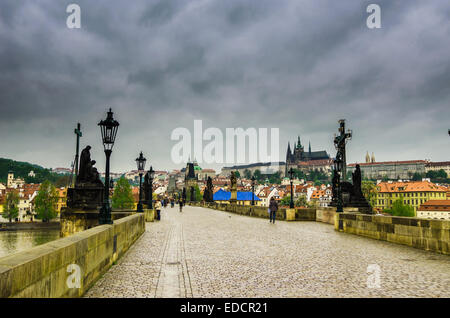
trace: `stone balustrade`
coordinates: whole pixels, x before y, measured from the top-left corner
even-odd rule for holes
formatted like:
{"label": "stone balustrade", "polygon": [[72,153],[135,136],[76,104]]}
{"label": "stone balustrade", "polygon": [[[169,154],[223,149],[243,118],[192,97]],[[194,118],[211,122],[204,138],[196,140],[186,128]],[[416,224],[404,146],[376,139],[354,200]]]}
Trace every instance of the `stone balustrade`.
{"label": "stone balustrade", "polygon": [[121,257],[128,249],[141,235],[145,230],[144,213],[138,213],[114,221],[113,225],[101,225],[27,250],[0,258],[0,297],[43,297],[47,298],[62,297],[78,297],[83,295],[85,291],[91,287],[99,277],[105,273],[117,259]]}
{"label": "stone balustrade", "polygon": [[450,220],[432,220],[409,217],[402,217],[375,215],[353,213],[335,213],[335,230],[368,237],[375,239],[411,246],[417,248],[436,252],[448,255],[450,244]]}

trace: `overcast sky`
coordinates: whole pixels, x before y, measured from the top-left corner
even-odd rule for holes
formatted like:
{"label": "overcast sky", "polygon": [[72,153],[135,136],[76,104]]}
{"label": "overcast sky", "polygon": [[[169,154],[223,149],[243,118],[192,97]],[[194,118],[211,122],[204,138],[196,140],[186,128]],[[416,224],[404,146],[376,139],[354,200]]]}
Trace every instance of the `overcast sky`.
{"label": "overcast sky", "polygon": [[[83,133],[80,146],[90,145],[99,170],[104,171],[104,156],[97,122],[105,116],[108,107],[112,107],[121,125],[112,157],[112,172],[135,169],[135,159],[141,149],[155,170],[182,168],[171,161],[170,152],[175,142],[170,140],[171,131],[179,126],[192,129],[194,119],[203,119],[203,127],[234,128],[280,128],[280,156],[284,162],[287,143],[300,135],[305,146],[311,141],[312,150],[325,150],[335,156],[332,140],[339,118],[346,118],[348,127],[353,130],[353,138],[348,145],[348,162],[363,162],[366,151],[375,153],[377,161],[423,159],[438,161],[450,160],[450,138],[447,132],[450,125],[450,7],[447,1],[236,0],[122,1],[0,0],[0,157],[36,163],[46,167],[69,167],[75,152],[74,126],[81,121]],[[381,5],[382,29],[368,29],[366,8],[371,2]],[[73,1],[81,6],[81,29],[68,29],[66,7]],[[222,165],[201,165],[218,169]]]}

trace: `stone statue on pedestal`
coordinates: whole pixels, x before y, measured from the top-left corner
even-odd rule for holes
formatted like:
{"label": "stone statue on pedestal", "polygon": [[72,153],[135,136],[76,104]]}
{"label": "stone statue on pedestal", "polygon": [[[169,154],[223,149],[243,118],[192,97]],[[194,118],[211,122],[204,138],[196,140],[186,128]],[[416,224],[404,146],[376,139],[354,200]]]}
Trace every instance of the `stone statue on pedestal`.
{"label": "stone statue on pedestal", "polygon": [[234,204],[237,203],[237,180],[234,171],[231,172],[230,183],[230,188],[231,192],[230,203]]}
{"label": "stone statue on pedestal", "polygon": [[91,160],[90,151],[92,147],[88,145],[81,151],[78,174],[76,177],[75,188],[68,188],[67,199],[67,207],[78,209],[95,209],[102,205],[104,192],[104,185],[100,178],[100,175],[98,171],[94,166],[97,162],[95,160]]}
{"label": "stone statue on pedestal", "polygon": [[203,198],[205,202],[213,202],[213,186],[211,177],[208,177],[207,180],[207,184],[205,189],[204,192]]}

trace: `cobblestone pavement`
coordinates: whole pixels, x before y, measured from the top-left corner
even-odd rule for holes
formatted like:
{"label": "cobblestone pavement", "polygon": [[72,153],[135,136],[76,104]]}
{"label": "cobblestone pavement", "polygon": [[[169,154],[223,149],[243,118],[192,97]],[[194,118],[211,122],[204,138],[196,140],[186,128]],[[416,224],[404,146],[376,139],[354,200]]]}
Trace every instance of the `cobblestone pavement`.
{"label": "cobblestone pavement", "polygon": [[[450,297],[450,257],[409,247],[334,231],[333,226],[316,222],[278,222],[271,224],[265,219],[247,217],[225,212],[195,207],[184,207],[182,213],[178,213],[178,207],[173,208],[168,207],[161,212],[161,222],[147,223],[146,232],[114,266],[87,292],[86,297]],[[367,288],[368,277],[374,277],[368,270],[369,264],[377,264],[380,268],[380,288]]]}

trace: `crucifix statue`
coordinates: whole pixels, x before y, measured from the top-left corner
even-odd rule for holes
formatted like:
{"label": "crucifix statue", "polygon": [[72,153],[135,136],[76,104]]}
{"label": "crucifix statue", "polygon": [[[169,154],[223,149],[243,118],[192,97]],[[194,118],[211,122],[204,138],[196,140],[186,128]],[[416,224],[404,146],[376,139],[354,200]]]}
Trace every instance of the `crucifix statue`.
{"label": "crucifix statue", "polygon": [[335,136],[334,140],[334,144],[337,151],[336,157],[334,161],[333,182],[332,184],[333,188],[333,203],[336,204],[337,209],[336,212],[343,212],[342,182],[346,182],[346,151],[345,147],[347,140],[351,139],[352,134],[351,130],[345,131],[345,118],[338,121],[340,125],[339,129],[340,135]]}
{"label": "crucifix statue", "polygon": [[340,125],[339,129],[340,135],[336,136],[334,140],[334,145],[337,150],[336,159],[336,167],[337,171],[341,173],[341,180],[346,182],[346,145],[347,141],[351,139],[353,133],[349,130],[345,133],[345,118],[338,121]]}

